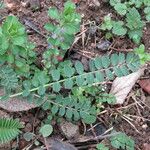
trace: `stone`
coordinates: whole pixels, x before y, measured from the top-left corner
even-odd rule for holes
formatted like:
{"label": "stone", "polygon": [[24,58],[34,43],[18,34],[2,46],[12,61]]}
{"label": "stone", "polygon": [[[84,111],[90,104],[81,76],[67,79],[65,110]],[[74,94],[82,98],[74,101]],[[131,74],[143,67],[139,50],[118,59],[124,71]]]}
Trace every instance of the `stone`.
{"label": "stone", "polygon": [[78,125],[76,125],[70,122],[63,120],[60,124],[60,126],[59,124],[60,129],[66,138],[70,140],[73,139],[75,139],[79,137],[79,129]]}

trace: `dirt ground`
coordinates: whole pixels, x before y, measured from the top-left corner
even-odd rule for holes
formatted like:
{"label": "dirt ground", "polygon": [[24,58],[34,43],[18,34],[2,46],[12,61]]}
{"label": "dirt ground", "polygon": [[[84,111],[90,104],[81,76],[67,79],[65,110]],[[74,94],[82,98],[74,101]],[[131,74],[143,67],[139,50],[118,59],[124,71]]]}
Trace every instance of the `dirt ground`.
{"label": "dirt ground", "polygon": [[[99,115],[99,123],[103,124],[99,127],[98,131],[104,128],[104,132],[105,131],[112,127],[118,131],[122,131],[133,138],[136,144],[136,150],[150,150],[145,148],[148,144],[150,148],[150,96],[136,83],[124,105],[118,106],[106,106],[105,112]],[[73,61],[79,59],[84,65],[86,69],[87,63],[89,59],[94,57],[98,55],[104,54],[115,51],[113,49],[101,51],[96,47],[97,43],[103,42],[104,38],[104,34],[97,29],[90,27],[90,24],[92,21],[97,25],[101,24],[104,16],[110,13],[113,13],[115,19],[116,17],[112,10],[106,2],[100,1],[100,6],[95,5],[92,1],[82,0],[77,6],[77,11],[83,16],[82,21],[81,32],[87,30],[83,36],[70,50],[66,58],[70,59]],[[20,20],[26,27],[27,32],[31,41],[36,43],[36,50],[40,58],[43,51],[47,48],[47,44],[46,39],[43,35],[47,35],[47,31],[44,28],[45,23],[51,21],[47,14],[47,11],[49,7],[55,6],[61,10],[63,7],[64,1],[62,0],[57,1],[43,0],[29,0],[30,5],[29,6],[26,0],[18,1],[20,0],[12,0],[14,3],[14,8],[7,8],[0,10],[0,17],[2,18],[10,14],[13,14],[19,17]],[[42,111],[38,108],[27,112],[11,113],[5,112],[11,115],[21,119],[21,121],[25,123],[25,128],[23,129],[23,133],[28,132],[38,132],[41,120],[44,120],[48,113]],[[126,37],[122,38],[115,38],[109,41],[115,49],[120,50],[132,49],[136,46],[128,39]],[[16,147],[16,149],[22,150],[27,147],[32,143],[24,140],[21,135],[19,141],[15,141],[11,142],[11,148],[10,147],[7,149],[12,149]],[[146,47],[146,48],[150,53],[150,24],[148,24],[144,30],[142,40]],[[64,135],[60,133],[59,128],[55,122],[52,123],[56,126],[56,131],[54,137],[61,139],[65,139]],[[141,78],[148,78],[150,75],[149,71],[150,67],[148,66],[144,76]],[[78,124],[81,128],[80,134],[82,134],[84,126],[82,124]],[[87,147],[84,149],[89,149],[94,146],[92,144]],[[37,33],[34,29],[36,28],[41,34]],[[131,119],[129,122],[127,118],[129,115]],[[35,4],[38,9],[34,10]],[[96,136],[92,131],[93,135],[91,136]],[[30,22],[28,25],[26,21]],[[97,122],[96,124],[92,126],[97,126]],[[41,138],[41,144],[43,141]],[[30,149],[34,149],[32,146]],[[74,139],[77,141],[79,139]],[[138,102],[135,104],[133,103]]]}

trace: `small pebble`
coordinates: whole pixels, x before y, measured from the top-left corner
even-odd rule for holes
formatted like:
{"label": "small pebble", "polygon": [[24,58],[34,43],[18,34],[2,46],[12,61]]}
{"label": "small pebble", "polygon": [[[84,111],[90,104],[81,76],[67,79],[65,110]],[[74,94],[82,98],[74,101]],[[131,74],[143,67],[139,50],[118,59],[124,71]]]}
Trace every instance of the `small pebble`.
{"label": "small pebble", "polygon": [[79,126],[71,123],[72,122],[68,122],[64,120],[64,121],[61,122],[59,126],[61,131],[62,131],[62,132],[66,137],[68,139],[74,139],[78,137],[79,135]]}
{"label": "small pebble", "polygon": [[143,124],[142,127],[143,129],[147,129],[148,127],[148,125],[147,124]]}
{"label": "small pebble", "polygon": [[24,129],[25,132],[31,132],[32,130],[32,125],[29,123],[27,123]]}

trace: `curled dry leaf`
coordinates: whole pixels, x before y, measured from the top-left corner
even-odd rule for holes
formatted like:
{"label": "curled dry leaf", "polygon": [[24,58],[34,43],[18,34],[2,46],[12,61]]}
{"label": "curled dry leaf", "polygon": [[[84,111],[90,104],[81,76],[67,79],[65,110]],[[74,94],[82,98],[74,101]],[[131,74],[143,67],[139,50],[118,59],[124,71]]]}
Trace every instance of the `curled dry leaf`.
{"label": "curled dry leaf", "polygon": [[115,95],[116,99],[116,104],[123,104],[127,96],[136,82],[139,78],[144,72],[144,69],[146,68],[142,68],[138,70],[138,71],[127,76],[121,77],[117,77],[114,81],[112,85],[112,87],[110,93]]}
{"label": "curled dry leaf", "polygon": [[47,150],[77,150],[77,148],[73,146],[73,145],[66,142],[63,142],[57,139],[48,139],[50,138],[46,139],[46,143],[45,143],[47,146]]}
{"label": "curled dry leaf", "polygon": [[[10,112],[13,112],[26,111],[33,108],[37,107],[35,104],[27,102],[26,100],[19,98],[11,98],[9,99],[4,101],[0,101],[0,108],[2,108]],[[1,88],[0,91],[0,96],[4,95],[4,92]]]}
{"label": "curled dry leaf", "polygon": [[139,84],[143,90],[149,94],[150,94],[150,79],[142,79],[144,80],[140,80],[139,83]]}

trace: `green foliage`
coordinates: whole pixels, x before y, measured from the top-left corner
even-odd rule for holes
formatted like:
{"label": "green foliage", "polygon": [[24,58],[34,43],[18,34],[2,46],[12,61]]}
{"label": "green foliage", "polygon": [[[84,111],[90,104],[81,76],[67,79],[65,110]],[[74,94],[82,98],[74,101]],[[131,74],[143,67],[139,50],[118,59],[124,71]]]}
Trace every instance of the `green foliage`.
{"label": "green foliage", "polygon": [[[49,75],[44,71],[36,72],[31,80],[31,82],[26,79],[23,83],[23,91],[17,94],[11,95],[11,97],[16,96],[22,95],[28,97],[31,93],[35,92],[42,97],[46,95],[46,89],[51,88],[51,92],[55,94],[60,92],[60,90],[65,88],[71,90],[68,96],[62,93],[61,97],[54,96],[54,98],[47,100],[51,105],[50,109],[53,115],[65,116],[68,120],[77,120],[81,119],[87,123],[93,123],[96,118],[96,111],[95,107],[91,103],[94,99],[89,100],[89,95],[90,97],[94,96],[97,100],[97,104],[103,103],[107,102],[107,103],[111,104],[115,102],[115,98],[111,95],[104,93],[100,95],[96,94],[100,90],[96,89],[91,90],[89,87],[96,83],[99,83],[104,81],[113,80],[117,76],[121,77],[135,71],[139,69],[140,65],[140,61],[138,56],[133,53],[129,53],[126,55],[122,53],[117,54],[106,55],[102,57],[97,57],[88,63],[93,66],[89,72],[85,72],[82,64],[78,60],[74,66],[69,62],[67,63],[64,62],[64,65],[61,64],[56,70],[52,70]],[[81,88],[75,88],[79,86]]]}
{"label": "green foliage", "polygon": [[113,21],[111,20],[111,16],[109,15],[105,16],[104,15],[104,19],[103,23],[100,28],[103,30],[111,30],[113,26]]}
{"label": "green foliage", "polygon": [[114,148],[126,150],[134,150],[134,148],[135,144],[133,140],[125,134],[123,133],[121,133],[117,135],[111,138],[110,137],[111,144]]}
{"label": "green foliage", "polygon": [[127,30],[124,26],[124,22],[122,21],[113,21],[113,26],[112,33],[116,35],[121,36],[125,35],[127,32]]}
{"label": "green foliage", "polygon": [[143,44],[139,46],[140,47],[135,49],[135,53],[139,56],[141,63],[142,64],[144,64],[148,61],[150,61],[150,54],[145,52],[145,46]]}
{"label": "green foliage", "polygon": [[97,144],[97,148],[96,146],[97,150],[109,150],[109,148],[108,148],[103,144],[99,143],[101,144]]}
{"label": "green foliage", "polygon": [[43,57],[43,61],[46,67],[47,68],[51,68],[53,65],[58,63],[58,61],[56,57],[58,56],[63,58],[67,50],[68,49],[69,49],[74,40],[75,36],[76,33],[79,32],[80,28],[81,16],[77,13],[75,8],[76,8],[75,4],[69,1],[67,1],[64,5],[64,10],[61,12],[58,11],[57,8],[50,8],[48,12],[48,15],[57,22],[55,25],[50,23],[47,23],[45,26],[46,29],[51,33],[48,39],[49,47],[49,49],[44,53]]}
{"label": "green foliage", "polygon": [[107,102],[109,104],[115,104],[116,100],[115,96],[111,94],[103,93],[101,94],[100,95],[98,99],[97,98],[98,103],[106,103]]}
{"label": "green foliage", "polygon": [[16,89],[18,85],[18,79],[16,74],[14,70],[10,67],[5,65],[6,66],[2,66],[0,72],[0,86],[3,87],[4,87],[4,88],[7,92],[13,90],[11,89]]}
{"label": "green foliage", "polygon": [[146,16],[146,20],[149,21],[150,21],[150,5],[148,8],[147,6],[144,10],[144,12]]}
{"label": "green foliage", "polygon": [[[121,53],[117,54],[112,54],[111,56],[107,56],[99,57],[91,61],[89,65],[93,62],[93,66],[95,69],[88,72],[84,72],[84,69],[82,64],[77,61],[74,68],[74,66],[63,66],[60,71],[59,67],[54,70],[53,69],[51,73],[50,71],[51,80],[53,80],[49,83],[48,83],[50,80],[46,72],[40,72],[36,74],[35,75],[32,80],[32,84],[36,87],[35,91],[39,90],[40,92],[39,88],[42,86],[43,88],[52,87],[53,91],[55,92],[59,92],[63,87],[67,87],[67,89],[72,89],[72,87],[77,86],[88,86],[97,83],[109,80],[113,80],[115,76],[121,77],[122,76],[128,75],[130,73],[138,70],[140,66],[140,61],[138,56],[133,53],[128,53],[125,57],[125,54]],[[80,72],[77,67],[78,65],[80,68]],[[34,90],[31,89],[30,91],[34,91]]]}
{"label": "green foliage", "polygon": [[126,16],[126,20],[127,24],[126,25],[129,29],[128,34],[131,39],[133,39],[134,42],[138,44],[139,44],[142,36],[142,32],[144,25],[144,23],[141,19],[141,17],[139,13],[136,8],[135,9],[134,7],[130,9]]}
{"label": "green foliage", "polygon": [[53,131],[53,127],[49,124],[44,124],[40,129],[39,131],[42,135],[43,137],[47,137],[52,134]]}
{"label": "green foliage", "polygon": [[110,4],[116,10],[116,14],[117,13],[123,17],[124,21],[113,21],[110,16],[105,16],[102,24],[101,27],[102,30],[107,30],[111,31],[112,29],[112,33],[118,36],[122,36],[127,34],[131,40],[132,39],[136,44],[140,44],[140,43],[142,36],[142,32],[145,25],[145,21],[143,20],[142,19],[140,14],[139,11],[144,8],[145,17],[148,22],[150,21],[150,5],[149,1],[145,0],[146,1],[140,0],[131,0],[127,2],[128,1],[114,0],[109,0]]}
{"label": "green foliage", "polygon": [[120,21],[113,21],[109,15],[107,16],[106,17],[105,15],[104,20],[100,28],[100,29],[104,30],[108,30],[111,31],[112,29],[112,33],[116,35],[121,36],[125,35],[127,32],[127,30],[124,26],[124,22]]}
{"label": "green foliage", "polygon": [[24,26],[21,24],[15,16],[8,16],[5,21],[0,28],[0,64],[2,64],[2,65],[6,63],[15,69],[16,73],[19,74],[23,75],[28,73],[30,69],[30,67],[29,65],[33,62],[35,54],[32,50],[34,47],[35,46],[27,41],[27,37]]}
{"label": "green foliage", "polygon": [[85,123],[90,124],[95,122],[96,120],[96,110],[95,106],[92,106],[90,101],[88,100],[84,100],[80,101],[76,98],[72,96],[66,97],[65,98],[60,95],[58,95],[54,100],[48,99],[46,103],[46,106],[44,103],[43,107],[48,106],[53,116],[57,116],[55,115],[57,114],[62,117],[64,117],[71,121],[79,121],[77,120],[82,119]]}
{"label": "green foliage", "polygon": [[[113,148],[124,150],[134,150],[135,144],[134,140],[133,140],[124,133],[120,132],[121,133],[114,135],[116,136],[112,136],[110,139],[111,145]],[[99,143],[96,148],[98,149],[96,150],[108,150],[110,149],[103,144]]]}
{"label": "green foliage", "polygon": [[4,2],[2,0],[0,3],[0,9],[4,8]]}
{"label": "green foliage", "polygon": [[114,5],[114,9],[118,12],[117,13],[123,16],[124,15],[127,13],[127,9],[128,9],[126,5],[126,4],[121,3],[117,3]]}
{"label": "green foliage", "polygon": [[2,118],[0,118],[0,141],[1,145],[3,143],[5,143],[17,137],[20,132],[20,128],[23,128],[22,124],[17,120]]}

